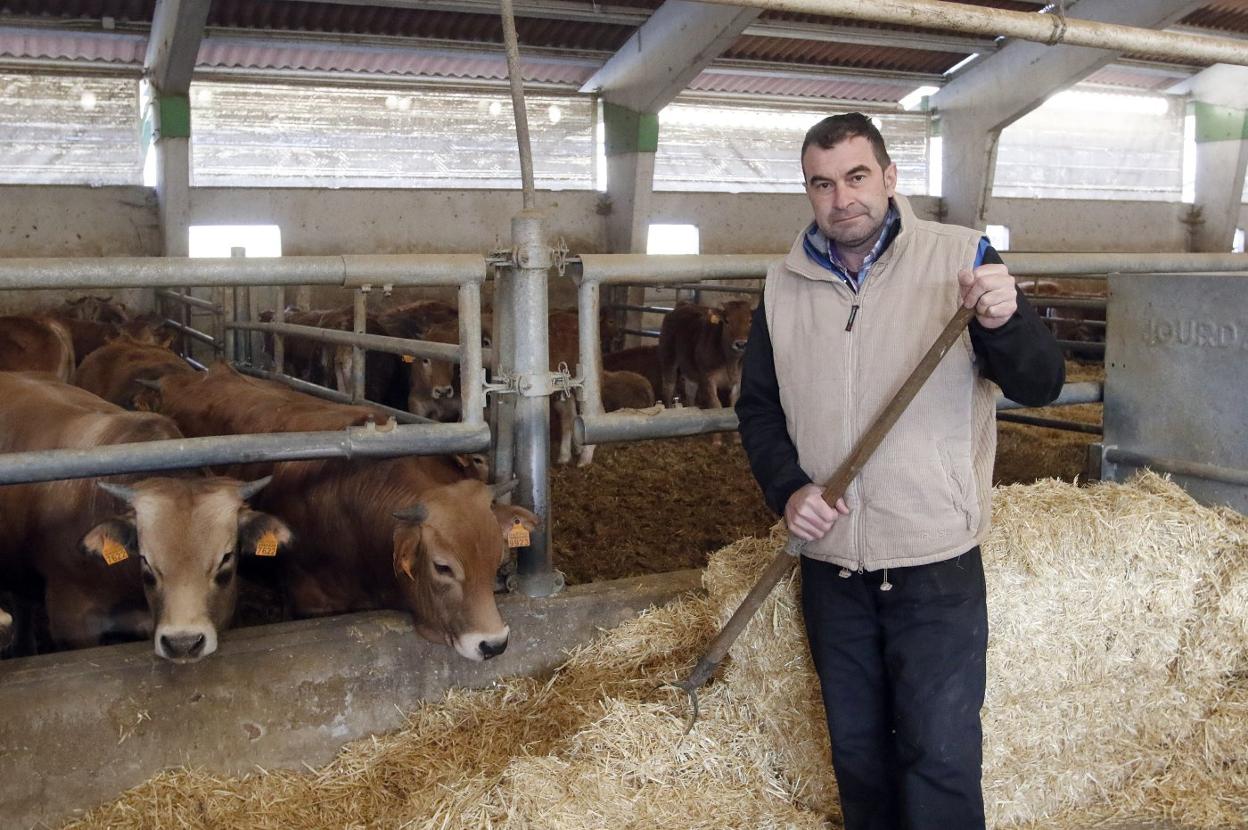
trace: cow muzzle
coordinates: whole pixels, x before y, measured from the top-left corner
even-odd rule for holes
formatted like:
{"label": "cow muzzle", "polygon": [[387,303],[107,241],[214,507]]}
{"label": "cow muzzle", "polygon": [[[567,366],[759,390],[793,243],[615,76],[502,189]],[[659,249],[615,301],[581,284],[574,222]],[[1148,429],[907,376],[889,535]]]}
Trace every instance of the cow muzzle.
{"label": "cow muzzle", "polygon": [[456,637],[453,644],[456,651],[465,658],[476,661],[483,661],[491,659],[501,654],[506,650],[509,640],[509,628],[505,626],[500,634],[483,634],[479,632],[474,632]]}
{"label": "cow muzzle", "polygon": [[737,339],[739,340],[734,340],[731,347],[734,352],[739,353],[743,353],[746,349],[747,343],[747,339]]}
{"label": "cow muzzle", "polygon": [[215,630],[211,628],[189,627],[182,628],[162,627],[157,630],[155,637],[155,651],[158,656],[177,663],[188,663],[197,661],[214,652],[217,646],[217,639]]}
{"label": "cow muzzle", "polygon": [[437,400],[451,398],[454,394],[454,387],[449,385],[447,386],[442,386],[434,387],[431,392],[433,399]]}

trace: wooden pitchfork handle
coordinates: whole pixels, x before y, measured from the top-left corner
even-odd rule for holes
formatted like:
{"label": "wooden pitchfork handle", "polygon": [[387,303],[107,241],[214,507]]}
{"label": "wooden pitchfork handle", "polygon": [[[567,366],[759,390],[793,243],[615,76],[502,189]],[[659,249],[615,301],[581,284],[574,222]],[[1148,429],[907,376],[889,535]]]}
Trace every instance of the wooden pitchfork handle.
{"label": "wooden pitchfork handle", "polygon": [[[974,316],[974,309],[962,307],[950,320],[915,368],[867,431],[854,451],[836,471],[823,490],[822,497],[829,506],[833,506],[864,466]],[[786,547],[774,557],[727,623],[712,642],[687,679],[673,684],[687,693],[692,703],[693,711],[686,733],[691,731],[699,715],[697,691],[714,673],[734,643],[776,584],[789,573],[798,561],[805,543],[790,534]]]}

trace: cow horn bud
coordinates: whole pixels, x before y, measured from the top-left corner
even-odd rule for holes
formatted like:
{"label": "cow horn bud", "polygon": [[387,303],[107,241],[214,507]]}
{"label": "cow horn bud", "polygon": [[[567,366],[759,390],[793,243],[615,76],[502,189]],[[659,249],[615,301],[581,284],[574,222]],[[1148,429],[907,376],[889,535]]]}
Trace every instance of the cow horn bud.
{"label": "cow horn bud", "polygon": [[494,484],[490,487],[493,499],[496,500],[511,493],[519,485],[519,478],[514,478],[508,481]]}
{"label": "cow horn bud", "polygon": [[97,482],[98,487],[113,496],[127,504],[132,504],[134,499],[137,495],[137,491],[133,488],[128,486],[114,483],[102,482]]}
{"label": "cow horn bud", "polygon": [[428,517],[428,510],[424,505],[419,504],[394,512],[393,515],[397,520],[419,524],[425,522]]}
{"label": "cow horn bud", "polygon": [[246,501],[257,494],[261,490],[273,479],[271,475],[240,485],[238,492],[241,499]]}

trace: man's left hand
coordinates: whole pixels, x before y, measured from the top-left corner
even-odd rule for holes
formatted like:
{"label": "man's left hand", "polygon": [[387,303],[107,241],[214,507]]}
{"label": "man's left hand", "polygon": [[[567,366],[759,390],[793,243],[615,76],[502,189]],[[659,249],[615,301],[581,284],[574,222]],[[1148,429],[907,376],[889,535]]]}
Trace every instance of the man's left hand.
{"label": "man's left hand", "polygon": [[960,296],[964,307],[975,309],[977,322],[986,329],[998,328],[1010,319],[1017,309],[1016,289],[1015,280],[1004,264],[988,264],[972,269],[961,269],[958,274]]}

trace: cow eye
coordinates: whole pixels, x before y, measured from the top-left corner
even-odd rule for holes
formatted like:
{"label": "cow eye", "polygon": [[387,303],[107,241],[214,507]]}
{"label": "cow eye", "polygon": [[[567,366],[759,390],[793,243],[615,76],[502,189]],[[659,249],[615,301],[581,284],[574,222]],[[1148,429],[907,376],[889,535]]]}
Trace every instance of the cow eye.
{"label": "cow eye", "polygon": [[214,582],[219,586],[225,587],[232,578],[233,574],[232,570],[223,570],[225,569],[219,571],[214,577]]}
{"label": "cow eye", "polygon": [[432,361],[428,358],[424,358],[423,360],[422,358],[422,365],[426,367],[430,366]]}
{"label": "cow eye", "polygon": [[225,552],[222,558],[220,565],[221,568],[223,568],[229,564],[233,559],[234,554],[232,550]]}
{"label": "cow eye", "polygon": [[439,575],[446,576],[453,576],[453,570],[450,566],[440,562],[435,561],[433,564],[435,572]]}
{"label": "cow eye", "polygon": [[153,588],[157,585],[157,579],[155,573],[144,563],[141,573],[143,583],[147,586]]}

